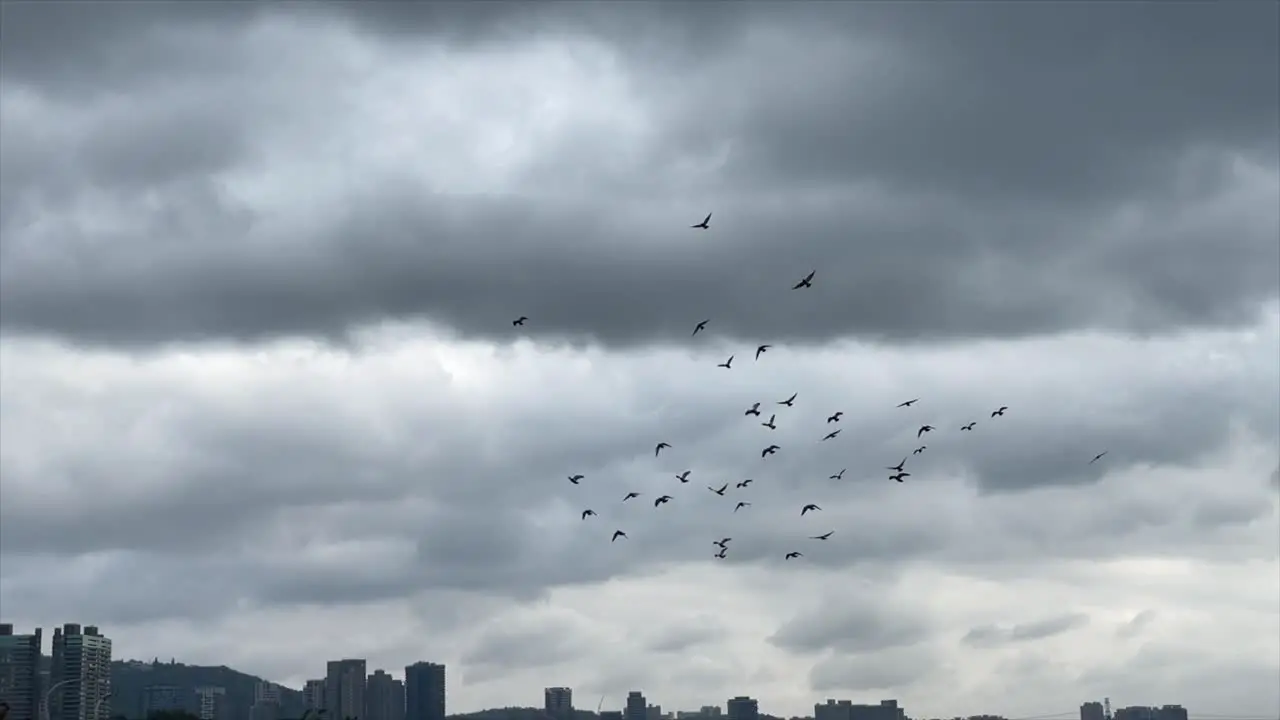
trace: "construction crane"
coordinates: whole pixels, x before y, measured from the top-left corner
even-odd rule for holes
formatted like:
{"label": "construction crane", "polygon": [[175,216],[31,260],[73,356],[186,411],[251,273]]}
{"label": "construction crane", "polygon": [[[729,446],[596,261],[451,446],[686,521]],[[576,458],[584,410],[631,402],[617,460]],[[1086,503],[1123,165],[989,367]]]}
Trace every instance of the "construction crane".
{"label": "construction crane", "polygon": [[597,707],[596,713],[598,716],[600,712],[606,695],[602,695]]}

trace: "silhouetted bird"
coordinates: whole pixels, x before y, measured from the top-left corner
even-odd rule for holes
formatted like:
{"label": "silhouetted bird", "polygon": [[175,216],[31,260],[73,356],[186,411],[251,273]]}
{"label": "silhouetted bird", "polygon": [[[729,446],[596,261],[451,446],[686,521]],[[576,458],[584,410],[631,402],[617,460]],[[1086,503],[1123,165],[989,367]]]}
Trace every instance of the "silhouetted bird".
{"label": "silhouetted bird", "polygon": [[831,432],[824,436],[821,441],[825,441],[828,440],[833,439],[840,434],[841,430],[837,428],[837,430]]}
{"label": "silhouetted bird", "polygon": [[798,395],[798,393],[793,393],[788,399],[783,401],[780,401],[776,404],[792,407],[794,402]]}
{"label": "silhouetted bird", "polygon": [[637,492],[630,492],[625,495],[622,502],[625,502],[633,498],[637,498],[642,494]]}
{"label": "silhouetted bird", "polygon": [[611,542],[614,542],[621,537],[622,538],[627,538],[626,533],[620,530],[616,530],[612,537]]}
{"label": "silhouetted bird", "polygon": [[679,481],[683,483],[688,483],[689,481],[688,477],[692,471],[686,470],[681,473],[675,476]]}
{"label": "silhouetted bird", "polygon": [[926,448],[927,450],[927,446],[923,445],[913,451],[912,455],[917,455],[922,453]]}
{"label": "silhouetted bird", "polygon": [[802,553],[798,552],[790,552],[785,555],[785,559],[788,560],[803,557]]}
{"label": "silhouetted bird", "polygon": [[755,354],[755,360],[759,361],[758,360],[761,355],[769,350],[772,346],[768,344],[764,344],[757,347]]}
{"label": "silhouetted bird", "polygon": [[748,507],[752,504],[749,502],[741,501],[736,504],[734,510],[735,514],[740,508]]}
{"label": "silhouetted bird", "polygon": [[887,470],[891,470],[900,472],[903,471],[907,458],[904,457],[902,461],[898,464],[894,466],[890,466],[886,467]]}
{"label": "silhouetted bird", "polygon": [[587,509],[582,512],[581,517],[584,521],[588,516],[596,516],[596,514],[592,509]]}
{"label": "silhouetted bird", "polygon": [[655,508],[670,501],[672,497],[668,495],[663,495],[655,499],[654,504]]}
{"label": "silhouetted bird", "polygon": [[811,536],[810,539],[821,540],[827,540],[833,535],[834,531],[830,531],[824,534],[816,536]]}
{"label": "silhouetted bird", "polygon": [[718,541],[713,541],[713,544],[723,548],[733,539],[729,537],[725,537]]}
{"label": "silhouetted bird", "polygon": [[812,286],[812,282],[816,273],[816,270],[811,272],[794,285],[792,289],[811,288]]}
{"label": "silhouetted bird", "polygon": [[727,360],[723,363],[718,364],[718,367],[726,368],[727,369],[731,369],[731,364],[734,357],[732,354]]}
{"label": "silhouetted bird", "polygon": [[523,326],[528,319],[528,316],[521,316],[512,322],[512,326]]}
{"label": "silhouetted bird", "polygon": [[728,483],[726,483],[718,489],[708,486],[709,490],[718,495],[723,496],[728,487]]}
{"label": "silhouetted bird", "polygon": [[713,214],[709,213],[700,223],[690,226],[691,228],[702,229],[709,229],[709,222]]}
{"label": "silhouetted bird", "polygon": [[760,416],[759,407],[761,403],[757,402],[752,404],[750,408],[744,412],[744,415],[751,415]]}
{"label": "silhouetted bird", "polygon": [[668,443],[664,442],[661,442],[656,445],[655,450],[655,457],[657,457],[662,450],[672,447]]}
{"label": "silhouetted bird", "polygon": [[838,473],[829,476],[829,479],[836,480],[841,480],[846,471],[846,468],[842,468]]}
{"label": "silhouetted bird", "polygon": [[1007,406],[1002,406],[991,413],[991,417],[993,418],[997,416],[1003,416],[1005,412],[1008,408]]}
{"label": "silhouetted bird", "polygon": [[754,481],[751,479],[745,479],[742,481],[737,483],[735,487],[740,489],[745,488]]}
{"label": "silhouetted bird", "polygon": [[709,319],[697,323],[693,332],[691,336],[696,336],[700,331],[704,330],[708,323],[709,323]]}
{"label": "silhouetted bird", "polygon": [[771,445],[762,450],[761,457],[763,458],[769,455],[776,453],[776,451],[780,449],[780,446],[775,445]]}
{"label": "silhouetted bird", "polygon": [[897,405],[898,408],[909,407],[918,402],[919,398],[918,398],[903,402]]}
{"label": "silhouetted bird", "polygon": [[1094,456],[1090,461],[1089,464],[1092,464],[1108,454],[1109,451],[1104,451]]}
{"label": "silhouetted bird", "polygon": [[910,476],[912,474],[905,472],[900,472],[889,476],[889,479],[902,483],[905,478]]}
{"label": "silhouetted bird", "polygon": [[725,559],[727,555],[727,548],[722,548],[721,550],[714,554],[714,557],[718,559]]}
{"label": "silhouetted bird", "polygon": [[918,438],[923,434],[931,431],[935,429],[932,425],[923,425],[918,431],[917,436]]}
{"label": "silhouetted bird", "polygon": [[770,429],[776,430],[775,419],[776,421],[776,414],[771,414],[770,419],[766,422],[761,423],[761,425]]}
{"label": "silhouetted bird", "polygon": [[807,504],[802,508],[801,513],[801,517],[811,511],[820,511],[821,509],[818,505],[814,504]]}
{"label": "silhouetted bird", "polygon": [[959,428],[962,431],[971,431],[976,424],[976,422],[971,422]]}
{"label": "silhouetted bird", "polygon": [[832,415],[827,418],[827,423],[838,422],[841,420],[843,413],[844,412],[838,411]]}
{"label": "silhouetted bird", "polygon": [[576,475],[568,476],[568,479],[572,484],[577,485],[584,479],[584,476],[580,474]]}

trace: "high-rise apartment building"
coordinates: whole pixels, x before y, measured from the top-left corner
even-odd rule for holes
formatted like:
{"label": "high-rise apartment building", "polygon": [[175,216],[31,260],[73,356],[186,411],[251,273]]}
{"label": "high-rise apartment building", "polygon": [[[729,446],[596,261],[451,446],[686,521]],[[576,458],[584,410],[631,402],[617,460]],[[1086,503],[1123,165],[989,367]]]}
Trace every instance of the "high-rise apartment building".
{"label": "high-rise apartment building", "polygon": [[446,713],[446,667],[442,664],[418,662],[405,667],[406,720],[444,720]]}
{"label": "high-rise apartment building", "polygon": [[48,709],[49,720],[107,720],[111,715],[110,694],[111,640],[101,635],[96,626],[81,626],[75,623],[67,623],[61,628],[55,628],[52,643],[52,662],[50,686],[46,693],[52,691]]}
{"label": "high-rise apartment building", "polygon": [[143,689],[141,700],[141,711],[144,719],[154,713],[163,712],[171,712],[187,710],[192,703],[189,703],[189,691],[184,691],[181,687],[170,685],[150,685]]}
{"label": "high-rise apartment building", "polygon": [[1080,720],[1106,720],[1104,707],[1102,703],[1098,702],[1085,702],[1080,707]]}
{"label": "high-rise apartment building", "polygon": [[365,714],[366,664],[365,659],[343,659],[328,662],[325,683],[325,708],[328,712],[329,720],[363,719]]}
{"label": "high-rise apartment building", "polygon": [[196,713],[200,720],[227,720],[230,708],[227,701],[226,688],[219,686],[203,686],[195,688],[196,708]]}
{"label": "high-rise apartment building", "polygon": [[848,700],[838,700],[828,699],[825,704],[815,704],[814,720],[905,720],[905,712],[898,704],[896,700],[883,700],[878,705],[860,704],[855,704]]}
{"label": "high-rise apartment building", "polygon": [[641,691],[630,691],[627,697],[624,712],[624,720],[648,720],[647,700]]}
{"label": "high-rise apartment building", "polygon": [[306,681],[303,690],[303,701],[305,710],[318,711],[325,708],[325,679],[312,679]]}
{"label": "high-rise apartment building", "polygon": [[39,668],[42,649],[42,631],[39,627],[29,634],[14,634],[12,624],[0,624],[0,700],[9,706],[8,720],[38,720],[42,694]]}
{"label": "high-rise apartment building", "polygon": [[404,720],[405,714],[405,693],[404,684],[399,680],[394,678],[383,670],[379,669],[369,676],[366,685],[366,720]]}
{"label": "high-rise apartment building", "polygon": [[249,713],[250,720],[279,720],[281,713],[281,689],[279,685],[268,681],[260,681],[255,685],[254,700]]}
{"label": "high-rise apartment building", "polygon": [[544,689],[544,709],[546,714],[558,720],[571,720],[574,716],[574,710],[572,700],[572,689],[567,687],[553,687]]}
{"label": "high-rise apartment building", "polygon": [[738,696],[727,701],[727,716],[728,720],[758,720],[759,716],[758,701],[746,696]]}

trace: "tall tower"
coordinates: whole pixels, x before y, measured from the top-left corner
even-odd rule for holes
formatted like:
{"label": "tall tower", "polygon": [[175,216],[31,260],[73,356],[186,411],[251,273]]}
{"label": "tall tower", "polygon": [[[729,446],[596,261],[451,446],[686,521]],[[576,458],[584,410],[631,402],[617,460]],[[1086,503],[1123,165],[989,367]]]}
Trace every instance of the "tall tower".
{"label": "tall tower", "polygon": [[39,662],[42,650],[42,629],[36,628],[32,634],[14,635],[12,624],[0,624],[0,700],[9,705],[9,720],[37,720],[42,696],[39,668]]}
{"label": "tall tower", "polygon": [[349,718],[365,718],[366,661],[362,659],[343,659],[328,662],[325,683],[326,696],[325,707],[331,720],[345,720]]}
{"label": "tall tower", "polygon": [[546,714],[558,720],[569,720],[574,717],[574,712],[571,687],[551,687],[544,689],[544,709]]}
{"label": "tall tower", "polygon": [[406,720],[444,720],[446,713],[446,670],[445,665],[421,661],[405,667]]}
{"label": "tall tower", "polygon": [[647,702],[645,697],[641,691],[631,691],[628,695],[625,706],[624,715],[624,720],[647,720]]}
{"label": "tall tower", "polygon": [[67,623],[61,628],[55,628],[52,646],[51,690],[56,688],[50,700],[49,714],[50,720],[107,720],[111,715],[110,686],[111,640],[101,635],[96,626],[81,626],[75,623]]}
{"label": "tall tower", "polygon": [[399,680],[394,678],[383,670],[380,669],[368,676],[366,687],[366,720],[404,720],[405,712],[405,701],[404,684]]}

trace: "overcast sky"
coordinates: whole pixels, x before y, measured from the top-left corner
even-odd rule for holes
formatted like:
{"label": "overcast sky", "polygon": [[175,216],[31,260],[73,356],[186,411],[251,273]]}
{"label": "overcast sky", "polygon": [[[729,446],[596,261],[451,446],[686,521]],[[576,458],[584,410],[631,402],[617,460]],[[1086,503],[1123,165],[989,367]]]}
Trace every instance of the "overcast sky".
{"label": "overcast sky", "polygon": [[[291,4],[122,2],[0,5],[0,609],[22,629],[74,621],[101,625],[119,657],[224,664],[297,687],[341,656],[393,671],[420,659],[448,664],[450,711],[540,703],[543,686],[572,685],[580,707],[618,707],[631,688],[671,710],[752,694],[770,714],[810,713],[816,699],[900,700],[911,715],[1067,713],[1107,695],[1117,704],[1184,703],[1194,717],[1280,715],[1280,215],[1278,6],[1274,3],[694,4]],[[726,559],[711,557],[721,536],[733,536]],[[905,455],[906,483],[886,478]],[[813,288],[790,287],[814,269]]]}

